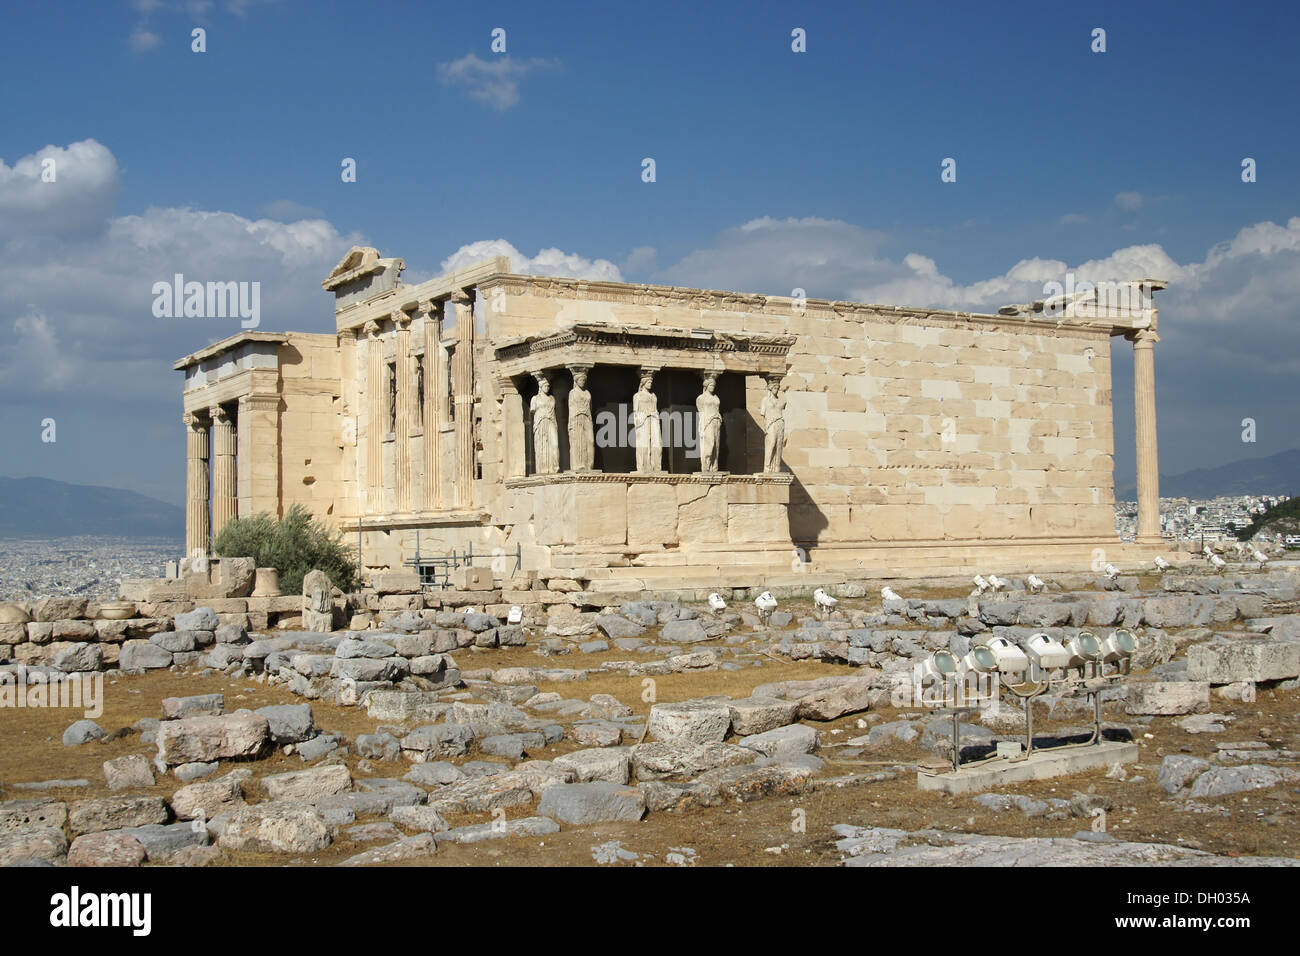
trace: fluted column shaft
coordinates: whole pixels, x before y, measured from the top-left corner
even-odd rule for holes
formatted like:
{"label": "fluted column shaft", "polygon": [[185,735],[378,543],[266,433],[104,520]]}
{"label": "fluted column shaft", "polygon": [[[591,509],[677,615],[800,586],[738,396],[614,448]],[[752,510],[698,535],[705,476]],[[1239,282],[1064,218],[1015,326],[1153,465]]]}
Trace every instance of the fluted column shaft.
{"label": "fluted column shaft", "polygon": [[425,302],[420,306],[424,316],[424,365],[425,387],[423,405],[424,461],[423,510],[442,510],[440,453],[440,425],[439,402],[446,389],[442,363],[440,359],[441,303]]}
{"label": "fluted column shaft", "polygon": [[366,324],[367,376],[365,387],[369,420],[365,432],[366,456],[366,476],[365,474],[367,511],[373,514],[383,510],[383,478],[382,469],[383,443],[386,431],[384,367],[382,345],[379,323],[372,321]]}
{"label": "fluted column shaft", "polygon": [[209,549],[209,513],[208,508],[209,486],[208,458],[209,454],[209,428],[207,423],[194,414],[186,414],[183,420],[187,428],[187,500],[186,523],[186,551],[188,557],[207,556]]}
{"label": "fluted column shaft", "polygon": [[473,300],[471,296],[463,292],[453,298],[457,308],[456,322],[457,342],[454,358],[455,412],[456,468],[456,501],[459,508],[471,508],[474,504],[475,465],[473,356],[474,330]]}
{"label": "fluted column shaft", "polygon": [[1159,542],[1161,538],[1155,393],[1154,346],[1159,336],[1153,331],[1143,330],[1133,335],[1138,511],[1137,538],[1138,542]]}
{"label": "fluted column shaft", "polygon": [[216,540],[227,523],[237,516],[237,484],[236,461],[237,438],[235,423],[230,413],[220,406],[214,406],[210,411],[213,428],[212,452],[213,456],[212,491],[212,541]]}
{"label": "fluted column shaft", "polygon": [[394,479],[396,510],[403,513],[411,512],[412,504],[412,481],[409,443],[412,430],[415,405],[414,386],[414,374],[411,364],[410,341],[410,316],[403,312],[398,312],[393,315],[396,331],[396,355],[395,362],[396,386]]}

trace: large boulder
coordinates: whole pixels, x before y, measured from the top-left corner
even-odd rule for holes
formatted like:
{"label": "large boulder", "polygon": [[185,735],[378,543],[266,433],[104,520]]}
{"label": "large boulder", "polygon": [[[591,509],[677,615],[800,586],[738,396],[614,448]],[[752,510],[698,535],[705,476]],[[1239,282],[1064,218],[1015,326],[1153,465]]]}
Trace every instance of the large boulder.
{"label": "large boulder", "polygon": [[266,718],[248,711],[240,711],[233,714],[218,716],[200,716],[160,722],[157,733],[159,760],[169,766],[195,762],[208,762],[224,759],[255,756],[261,752],[269,737],[269,725]]}
{"label": "large boulder", "polygon": [[302,742],[315,736],[313,713],[310,706],[306,703],[293,705],[274,705],[260,708],[253,712],[267,719],[271,741],[277,744]]}
{"label": "large boulder", "polygon": [[1166,681],[1162,682],[1133,683],[1128,686],[1127,713],[1131,715],[1178,715],[1209,711],[1210,702],[1210,685],[1203,681]]}
{"label": "large boulder", "polygon": [[697,699],[670,703],[658,703],[651,706],[648,733],[659,741],[687,741],[700,744],[723,741],[731,728],[731,714],[728,700]]}
{"label": "large boulder", "polygon": [[1158,771],[1157,782],[1168,793],[1176,793],[1210,768],[1210,764],[1205,760],[1182,754],[1164,756]]}
{"label": "large boulder", "polygon": [[812,753],[818,746],[818,735],[814,729],[802,724],[792,724],[758,734],[745,737],[738,742],[741,747],[755,751],[769,757],[780,759]]}
{"label": "large boulder", "polygon": [[170,667],[173,662],[172,653],[148,640],[131,640],[123,643],[119,653],[118,667],[124,670],[136,670],[159,669]]}
{"label": "large boulder", "polygon": [[97,832],[80,835],[74,839],[68,851],[67,864],[73,867],[132,867],[141,865],[146,860],[146,850],[141,842],[129,834],[117,832]]}
{"label": "large boulder", "polygon": [[1189,679],[1217,685],[1249,681],[1257,682],[1289,679],[1300,676],[1300,643],[1282,641],[1238,639],[1194,645],[1187,651],[1187,674]]}
{"label": "large boulder", "polygon": [[638,789],[610,782],[593,782],[555,785],[544,792],[538,806],[538,814],[570,824],[581,824],[623,821],[639,821],[646,811],[645,795]]}
{"label": "large boulder", "polygon": [[324,797],[351,790],[352,780],[350,772],[345,765],[333,764],[261,777],[260,783],[272,800],[313,803]]}
{"label": "large boulder", "polygon": [[792,723],[797,719],[798,703],[779,699],[774,697],[752,697],[728,702],[733,731],[738,735],[743,736],[763,733]]}
{"label": "large boulder", "polygon": [[222,848],[232,851],[248,850],[252,852],[302,854],[317,852],[330,845],[332,838],[330,828],[319,810],[307,804],[268,802],[234,811],[218,841]]}
{"label": "large boulder", "polygon": [[151,796],[124,795],[114,797],[76,801],[71,805],[68,818],[68,830],[75,835],[167,822],[168,809],[162,798]]}

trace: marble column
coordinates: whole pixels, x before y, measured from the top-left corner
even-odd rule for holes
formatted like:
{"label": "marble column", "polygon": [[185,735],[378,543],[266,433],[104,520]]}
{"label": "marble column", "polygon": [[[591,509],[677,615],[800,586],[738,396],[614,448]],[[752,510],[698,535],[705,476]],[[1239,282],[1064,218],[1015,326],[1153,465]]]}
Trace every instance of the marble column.
{"label": "marble column", "polygon": [[440,453],[440,398],[446,391],[443,364],[440,360],[440,340],[442,321],[442,306],[440,302],[426,301],[418,304],[424,319],[424,377],[425,387],[423,405],[423,474],[421,510],[438,510],[442,509]]}
{"label": "marble column", "polygon": [[411,468],[409,444],[414,425],[415,403],[415,388],[414,373],[411,366],[410,335],[411,317],[401,310],[391,314],[396,330],[396,356],[395,360],[396,392],[394,478],[396,509],[399,513],[409,513],[412,507]]}
{"label": "marble column", "polygon": [[344,329],[338,332],[339,362],[343,373],[340,377],[341,384],[340,445],[341,452],[340,477],[345,512],[360,514],[362,507],[358,478],[359,466],[357,451],[357,388],[356,347],[357,333],[355,329]]}
{"label": "marble column", "polygon": [[451,297],[456,306],[456,322],[457,342],[454,355],[455,417],[454,423],[456,456],[455,485],[456,505],[462,509],[473,508],[475,497],[476,457],[475,453],[473,355],[475,324],[472,295],[462,290]]}
{"label": "marble column", "polygon": [[209,428],[208,424],[194,413],[186,413],[182,419],[187,428],[187,501],[186,524],[186,551],[188,557],[206,556],[209,551]]}
{"label": "marble column", "polygon": [[1154,343],[1160,340],[1155,330],[1141,330],[1130,336],[1133,343],[1136,435],[1138,516],[1136,540],[1140,543],[1160,543],[1161,529],[1159,504],[1157,433],[1155,396]]}
{"label": "marble column", "polygon": [[526,468],[525,417],[522,395],[514,381],[508,378],[502,378],[499,382],[502,393],[502,420],[505,477],[524,477]]}
{"label": "marble column", "polygon": [[386,431],[384,365],[380,323],[372,320],[365,324],[364,331],[367,337],[367,376],[365,388],[367,398],[368,420],[365,430],[366,461],[365,488],[366,511],[372,514],[383,511],[383,477],[382,472],[383,442]]}
{"label": "marble column", "polygon": [[214,543],[228,522],[237,516],[236,430],[234,421],[230,413],[218,404],[210,409],[210,418],[213,424],[212,457],[212,484],[211,535]]}

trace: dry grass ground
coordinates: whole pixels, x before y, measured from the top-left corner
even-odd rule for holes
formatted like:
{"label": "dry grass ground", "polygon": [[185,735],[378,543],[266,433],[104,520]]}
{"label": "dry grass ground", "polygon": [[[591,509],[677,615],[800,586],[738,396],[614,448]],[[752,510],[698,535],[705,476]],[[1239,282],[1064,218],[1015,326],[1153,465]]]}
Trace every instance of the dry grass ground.
{"label": "dry grass ground", "polygon": [[[1031,819],[1016,810],[995,813],[963,798],[917,790],[914,762],[930,755],[916,746],[899,744],[841,760],[833,746],[820,751],[829,764],[820,779],[870,774],[893,767],[897,776],[880,782],[824,786],[811,793],[686,812],[652,814],[639,823],[570,828],[548,837],[512,838],[465,846],[445,845],[415,865],[592,865],[592,847],[615,839],[650,864],[662,864],[672,848],[693,848],[697,865],[817,865],[838,862],[830,827],[840,823],[1020,836],[1069,836],[1089,825],[1088,819]],[[1220,854],[1300,856],[1300,818],[1296,811],[1299,788],[1290,785],[1199,802],[1221,812],[1186,812],[1155,783],[1162,756],[1182,752],[1209,759],[1219,741],[1264,741],[1279,749],[1300,750],[1300,692],[1261,690],[1253,704],[1214,700],[1214,711],[1235,717],[1225,733],[1192,735],[1178,727],[1176,718],[1157,718],[1148,725],[1131,725],[1142,754],[1138,765],[1126,768],[1129,781],[1111,780],[1101,770],[1001,790],[1043,799],[1092,790],[1111,799],[1107,830],[1118,839],[1179,844]],[[0,776],[5,800],[39,795],[68,800],[107,796],[101,764],[112,757],[152,751],[129,726],[142,717],[159,717],[164,697],[219,692],[225,695],[227,710],[299,701],[283,688],[223,675],[162,671],[135,677],[106,675],[103,713],[96,721],[117,739],[64,748],[61,733],[81,712],[54,709],[0,709]],[[657,701],[671,701],[717,694],[743,698],[762,682],[852,673],[852,668],[764,658],[763,666],[654,677]],[[606,660],[655,659],[619,651],[542,659],[532,647],[456,652],[461,668],[521,666],[594,667]],[[649,712],[641,678],[612,672],[580,682],[540,685],[541,690],[584,700],[597,693],[613,694],[642,716]],[[240,854],[223,856],[219,862],[237,865],[329,865],[377,845],[354,842],[344,834],[333,846],[307,860]],[[317,728],[340,732],[350,740],[380,724],[361,710],[312,700]],[[842,742],[863,733],[858,714],[816,726],[827,742]],[[368,773],[353,754],[346,759],[355,776],[401,777],[409,767],[403,762],[372,762]],[[14,789],[13,783],[54,779],[88,779],[90,787],[36,793]],[[278,753],[248,765],[259,776],[304,767],[299,757]],[[180,784],[166,778],[148,792],[166,797]],[[1037,733],[1081,724],[1035,720]],[[877,711],[881,721],[918,716],[917,712]],[[566,740],[538,756],[549,758],[577,747]],[[449,819],[453,826],[486,821],[485,815]],[[509,817],[532,815],[533,807],[508,812]]]}

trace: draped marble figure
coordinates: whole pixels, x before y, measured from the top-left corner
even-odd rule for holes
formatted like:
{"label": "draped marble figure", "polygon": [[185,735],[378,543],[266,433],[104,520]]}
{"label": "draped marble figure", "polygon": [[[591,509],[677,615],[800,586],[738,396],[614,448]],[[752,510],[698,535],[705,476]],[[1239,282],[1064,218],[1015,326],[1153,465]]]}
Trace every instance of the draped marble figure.
{"label": "draped marble figure", "polygon": [[764,463],[763,472],[768,473],[780,473],[784,439],[784,420],[785,400],[780,394],[780,379],[773,378],[768,381],[768,394],[764,396],[760,409],[765,422],[764,455]]}
{"label": "draped marble figure", "polygon": [[642,376],[639,388],[633,400],[633,422],[635,430],[636,452],[636,472],[657,472],[662,470],[662,437],[658,413],[657,398],[651,390],[654,373],[647,373]]}
{"label": "draped marble figure", "polygon": [[594,438],[591,399],[591,394],[585,387],[588,372],[584,369],[579,368],[572,371],[573,385],[568,396],[568,431],[570,450],[570,468],[575,472],[592,470],[594,459]]}
{"label": "draped marble figure", "polygon": [[720,446],[723,421],[720,412],[720,400],[715,393],[716,383],[716,375],[710,374],[704,377],[703,391],[696,401],[698,420],[701,473],[717,473],[719,469]]}
{"label": "draped marble figure", "polygon": [[535,472],[539,474],[553,474],[559,471],[559,455],[558,432],[555,397],[550,394],[550,381],[544,376],[538,376],[539,393],[531,400],[530,408],[533,418],[533,428]]}

